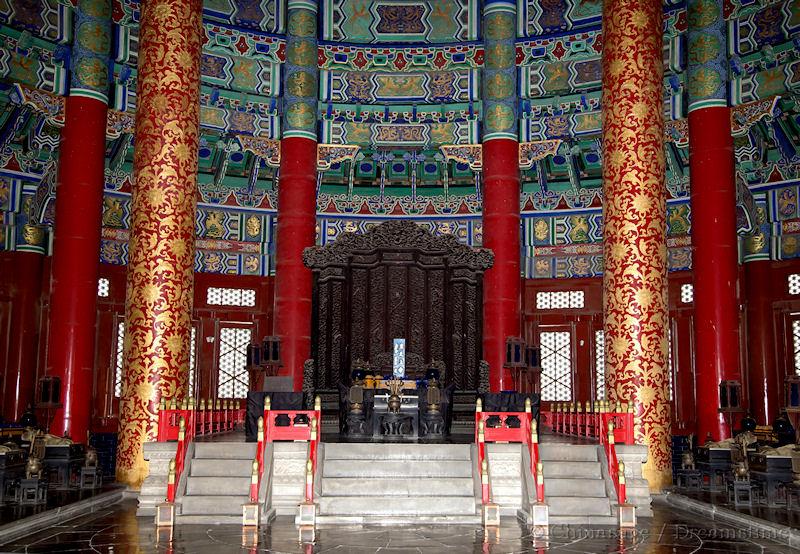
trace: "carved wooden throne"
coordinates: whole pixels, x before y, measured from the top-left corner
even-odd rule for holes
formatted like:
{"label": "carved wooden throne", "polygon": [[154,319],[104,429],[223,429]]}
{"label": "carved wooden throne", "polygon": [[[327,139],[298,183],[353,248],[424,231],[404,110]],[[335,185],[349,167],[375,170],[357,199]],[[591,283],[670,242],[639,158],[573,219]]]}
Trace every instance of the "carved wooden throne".
{"label": "carved wooden throne", "polygon": [[493,256],[490,250],[462,245],[453,235],[435,236],[411,221],[398,220],[382,223],[364,234],[344,234],[328,246],[307,248],[304,253],[304,264],[314,272],[312,339],[312,354],[316,368],[305,387],[316,389],[331,389],[350,382],[351,365],[356,359],[367,360],[371,368],[382,368],[394,338],[406,338],[407,358],[421,360],[408,369],[408,378],[422,378],[426,367],[435,362],[444,369],[441,378],[445,386],[452,384],[459,389],[475,389],[479,387],[482,350],[482,273],[493,265]]}

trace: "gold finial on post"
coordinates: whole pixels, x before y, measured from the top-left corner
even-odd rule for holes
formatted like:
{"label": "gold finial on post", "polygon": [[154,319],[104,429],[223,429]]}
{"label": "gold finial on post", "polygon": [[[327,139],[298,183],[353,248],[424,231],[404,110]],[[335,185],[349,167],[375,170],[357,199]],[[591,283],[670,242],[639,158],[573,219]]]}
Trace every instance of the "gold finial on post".
{"label": "gold finial on post", "polygon": [[318,394],[315,398],[314,403],[314,410],[317,411],[321,411],[321,398]]}
{"label": "gold finial on post", "polygon": [[530,398],[526,398],[525,401],[525,413],[531,413],[531,400]]}
{"label": "gold finial on post", "polygon": [[614,444],[614,425],[613,421],[609,421],[608,424],[608,443],[610,444]]}
{"label": "gold finial on post", "polygon": [[531,440],[532,444],[537,444],[538,442],[538,424],[536,419],[531,420]]}
{"label": "gold finial on post", "polygon": [[481,398],[477,398],[476,401],[476,412],[482,412],[482,400]]}
{"label": "gold finial on post", "polygon": [[258,442],[263,442],[264,438],[264,420],[263,416],[259,416],[259,417],[257,421],[257,438]]}
{"label": "gold finial on post", "polygon": [[270,396],[266,396],[264,402],[264,410],[267,411],[271,410],[271,398]]}
{"label": "gold finial on post", "polygon": [[624,485],[625,483],[625,467],[624,462],[620,461],[618,465],[618,481],[620,485]]}
{"label": "gold finial on post", "polygon": [[310,440],[313,440],[312,441],[317,439],[317,433],[318,425],[316,416],[311,418],[310,427]]}

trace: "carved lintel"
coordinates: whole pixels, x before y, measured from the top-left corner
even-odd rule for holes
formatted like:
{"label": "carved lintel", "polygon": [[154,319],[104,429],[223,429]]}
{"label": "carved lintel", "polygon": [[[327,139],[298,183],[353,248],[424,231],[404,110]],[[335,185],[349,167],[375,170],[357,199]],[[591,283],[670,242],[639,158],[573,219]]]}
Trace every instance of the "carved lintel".
{"label": "carved lintel", "polygon": [[389,248],[431,251],[447,253],[450,266],[462,266],[483,272],[493,266],[493,253],[487,249],[470,247],[462,244],[452,235],[435,236],[415,223],[407,220],[393,220],[384,222],[363,234],[347,233],[341,234],[333,244],[306,248],[303,254],[304,265],[313,270],[320,270],[331,265],[346,265],[349,259],[355,252]]}

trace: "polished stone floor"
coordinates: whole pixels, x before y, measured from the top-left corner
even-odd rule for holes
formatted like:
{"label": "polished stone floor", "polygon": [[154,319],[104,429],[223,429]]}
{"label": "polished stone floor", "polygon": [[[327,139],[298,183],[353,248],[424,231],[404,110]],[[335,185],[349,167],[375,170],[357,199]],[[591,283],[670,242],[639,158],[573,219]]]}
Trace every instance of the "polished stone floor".
{"label": "polished stone floor", "polygon": [[315,537],[301,537],[290,519],[281,519],[256,533],[246,534],[238,526],[178,526],[173,535],[157,532],[151,518],[136,518],[134,501],[128,499],[107,512],[78,519],[0,547],[0,552],[56,552],[224,554],[245,552],[362,554],[379,552],[390,554],[421,553],[515,553],[519,552],[610,553],[624,552],[661,553],[725,552],[746,553],[788,553],[797,551],[756,533],[715,523],[702,517],[655,506],[655,518],[641,520],[639,528],[632,534],[623,535],[615,528],[551,527],[549,538],[540,537],[509,519],[497,533],[486,536],[482,528],[473,526],[340,527],[317,530]]}

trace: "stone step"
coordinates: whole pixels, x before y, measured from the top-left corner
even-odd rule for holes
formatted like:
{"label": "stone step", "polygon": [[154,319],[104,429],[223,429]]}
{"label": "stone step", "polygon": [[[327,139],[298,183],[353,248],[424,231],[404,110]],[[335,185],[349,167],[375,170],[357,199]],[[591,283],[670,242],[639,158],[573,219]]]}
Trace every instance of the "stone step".
{"label": "stone step", "polygon": [[208,459],[201,458],[191,460],[190,476],[212,476],[235,477],[250,477],[252,470],[252,460],[244,459],[230,459],[226,460]]}
{"label": "stone step", "polygon": [[177,514],[175,520],[175,524],[194,525],[242,525],[242,514],[240,513],[237,515],[217,515]]}
{"label": "stone step", "polygon": [[325,446],[325,460],[470,460],[470,444],[408,444],[328,443]]}
{"label": "stone step", "polygon": [[272,443],[273,447],[274,457],[282,459],[308,459],[308,442],[276,442]]}
{"label": "stone step", "polygon": [[608,516],[612,515],[610,502],[607,498],[601,497],[590,498],[569,496],[565,497],[546,494],[545,500],[549,507],[549,511],[551,515],[577,516],[584,515]]}
{"label": "stone step", "polygon": [[601,516],[591,515],[573,516],[553,515],[551,511],[549,518],[550,525],[574,525],[583,527],[588,525],[597,526],[618,526],[618,518],[615,516]]}
{"label": "stone step", "polygon": [[194,442],[194,459],[246,459],[252,461],[256,456],[257,443],[235,442]]}
{"label": "stone step", "polygon": [[214,495],[249,494],[251,479],[248,477],[211,477],[189,476],[187,480],[186,493],[187,496],[198,495]]}
{"label": "stone step", "polygon": [[606,491],[604,479],[563,478],[545,478],[544,484],[546,497],[551,495],[565,497],[606,497]]}
{"label": "stone step", "polygon": [[349,496],[343,497],[323,496],[319,498],[319,514],[334,515],[367,516],[382,516],[452,515],[471,515],[476,513],[476,506],[474,496],[439,496],[434,503],[429,498],[421,497],[396,497],[383,501],[378,501],[372,496]]}
{"label": "stone step", "polygon": [[521,498],[522,494],[522,487],[521,482],[518,478],[516,481],[505,480],[499,481],[494,480],[490,481],[490,489],[493,498],[499,496],[511,496]]}
{"label": "stone step", "polygon": [[182,498],[181,514],[186,515],[237,515],[241,520],[242,512],[242,505],[249,502],[249,496],[230,496],[215,495],[211,496],[186,496]]}
{"label": "stone step", "polygon": [[384,515],[334,515],[318,514],[316,520],[317,527],[329,527],[347,525],[391,526],[408,525],[478,525],[482,522],[480,513],[466,515],[428,515],[424,514],[418,515],[394,515],[390,516]]}
{"label": "stone step", "polygon": [[323,465],[323,477],[349,477],[376,478],[395,477],[411,479],[430,477],[472,477],[472,471],[471,462],[466,460],[417,460],[413,461],[394,459],[378,459],[359,462],[354,460],[330,459],[326,458]]}
{"label": "stone step", "polygon": [[588,445],[551,444],[539,444],[539,454],[541,462],[579,461],[598,462],[598,446],[590,444]]}
{"label": "stone step", "polygon": [[602,478],[600,462],[576,461],[560,461],[558,462],[543,462],[543,469],[544,478],[552,477],[567,478],[593,478],[598,479]]}
{"label": "stone step", "polygon": [[370,479],[354,478],[327,478],[322,478],[322,496],[329,496],[434,496],[448,495],[453,496],[473,496],[474,492],[472,477],[452,478],[393,479],[383,478]]}
{"label": "stone step", "polygon": [[283,497],[301,498],[305,491],[305,478],[303,477],[294,482],[287,482],[277,483],[273,482],[272,487],[272,495],[273,499]]}

